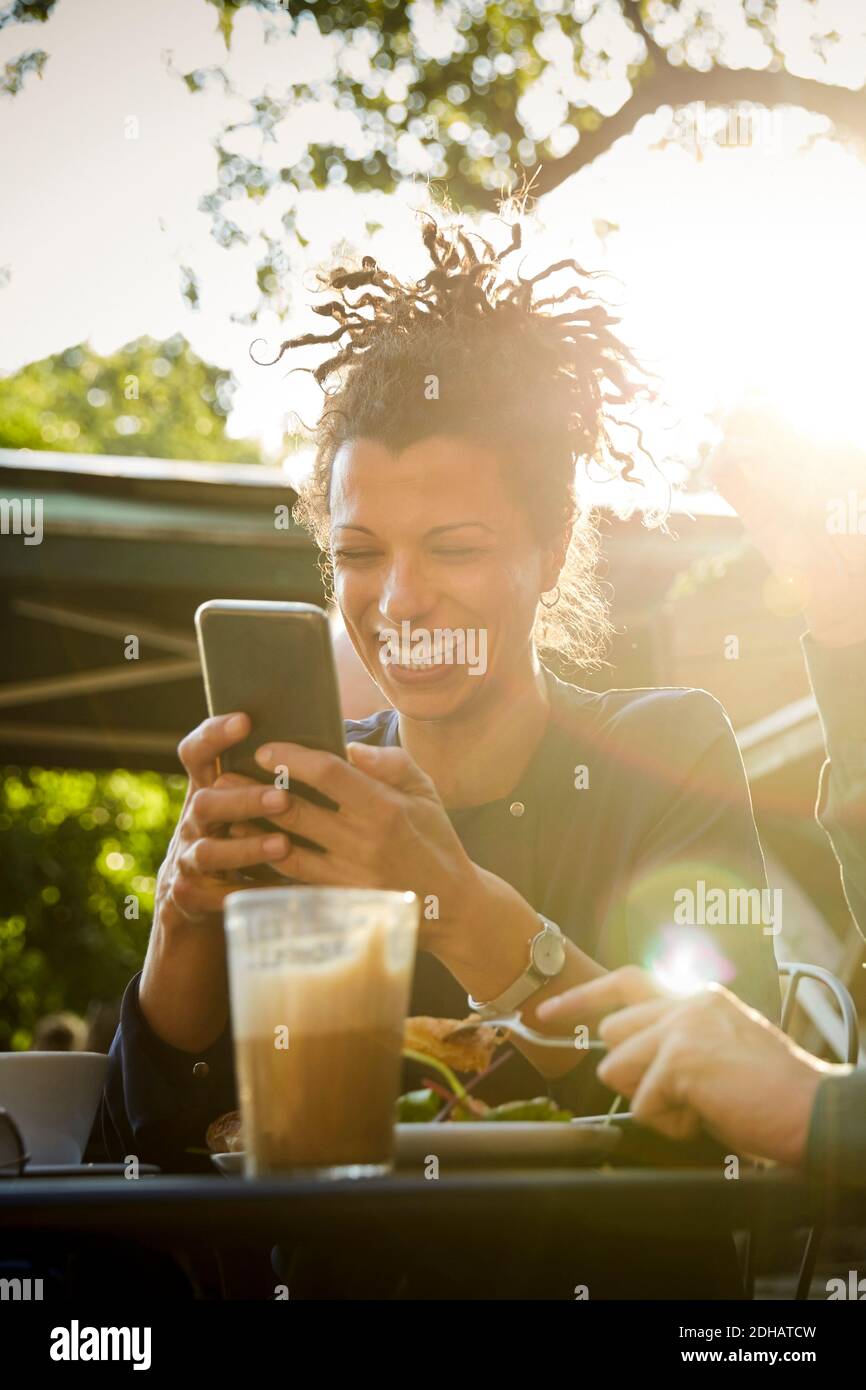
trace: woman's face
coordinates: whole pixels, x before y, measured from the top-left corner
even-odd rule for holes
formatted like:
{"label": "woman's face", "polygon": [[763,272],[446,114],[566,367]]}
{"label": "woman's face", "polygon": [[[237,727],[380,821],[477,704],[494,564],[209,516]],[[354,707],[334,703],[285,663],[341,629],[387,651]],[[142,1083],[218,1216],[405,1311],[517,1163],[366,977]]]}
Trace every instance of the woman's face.
{"label": "woman's face", "polygon": [[397,454],[367,438],[343,443],[334,460],[331,488],[331,536],[336,596],[348,633],[367,670],[391,704],[410,719],[445,719],[470,704],[510,692],[532,667],[532,634],[539,595],[556,584],[561,558],[539,546],[526,513],[504,475],[502,463],[494,451],[459,437],[434,436],[413,443]]}

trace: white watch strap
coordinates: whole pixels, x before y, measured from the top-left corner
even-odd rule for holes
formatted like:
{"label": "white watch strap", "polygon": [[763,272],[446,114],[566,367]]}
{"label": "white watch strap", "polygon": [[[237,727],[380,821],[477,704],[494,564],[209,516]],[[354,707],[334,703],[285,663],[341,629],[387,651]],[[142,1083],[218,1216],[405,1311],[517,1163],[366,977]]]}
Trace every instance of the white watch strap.
{"label": "white watch strap", "polygon": [[516,981],[494,1000],[487,1003],[481,1003],[469,995],[468,1000],[469,1008],[483,1018],[495,1017],[513,1012],[541,987],[542,979],[529,968]]}
{"label": "white watch strap", "polygon": [[[468,999],[469,1009],[483,1018],[489,1018],[513,1012],[543,985],[547,980],[555,977],[542,975],[534,966],[531,958],[530,964],[514,983],[493,1000],[485,1003],[476,1000],[469,994]],[[537,914],[542,925],[542,930],[551,928],[561,934],[560,929],[541,914]]]}

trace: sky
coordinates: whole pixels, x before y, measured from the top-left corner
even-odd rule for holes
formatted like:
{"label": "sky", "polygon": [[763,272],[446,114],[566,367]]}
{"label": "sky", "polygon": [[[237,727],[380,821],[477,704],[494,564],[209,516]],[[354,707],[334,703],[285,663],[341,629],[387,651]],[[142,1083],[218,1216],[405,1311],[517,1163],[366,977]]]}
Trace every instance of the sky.
{"label": "sky", "polygon": [[[0,293],[0,371],[8,371],[83,340],[106,354],[144,333],[160,340],[180,331],[202,357],[233,371],[239,383],[229,432],[258,436],[273,457],[293,413],[313,423],[321,398],[306,376],[256,366],[248,357],[251,339],[264,334],[268,347],[309,322],[302,314],[281,325],[269,315],[253,330],[229,318],[253,307],[256,247],[222,250],[210,237],[210,218],[196,204],[215,183],[214,135],[243,106],[214,89],[193,96],[167,66],[167,55],[177,72],[227,62],[213,7],[194,0],[62,0],[47,25],[10,26],[0,33],[0,64],[33,45],[50,53],[42,80],[31,77],[18,97],[0,99],[0,265],[10,278]],[[800,112],[764,113],[748,149],[703,138],[697,160],[693,135],[707,134],[709,115],[693,109],[687,118],[662,108],[607,154],[539,202],[528,243],[539,264],[568,255],[617,277],[606,290],[620,307],[624,335],[664,379],[676,456],[692,459],[707,431],[706,410],[730,404],[750,385],[771,393],[794,419],[866,440],[861,410],[862,325],[866,305],[866,165],[858,155],[825,138],[826,122]],[[423,181],[391,197],[361,197],[340,186],[301,199],[301,228],[313,243],[294,289],[309,283],[312,266],[343,235],[399,271],[424,268],[413,212],[424,203]],[[260,15],[243,10],[237,17],[229,66],[233,80],[250,93],[313,71],[327,55],[312,33],[266,45]],[[274,155],[281,162],[302,153],[309,112],[303,121],[287,122]],[[180,265],[194,265],[202,288],[202,308],[193,313],[180,295]],[[847,73],[852,84],[866,75],[866,51],[851,40]],[[734,61],[755,61],[745,29]],[[625,93],[599,90],[596,98],[614,110]],[[797,61],[805,73],[815,64],[802,42]],[[789,28],[797,7],[782,0],[782,15]],[[824,0],[829,15],[848,5],[851,0]],[[231,215],[256,227],[253,207]],[[383,225],[371,240],[364,227],[369,220]],[[316,131],[336,118],[322,110]]]}

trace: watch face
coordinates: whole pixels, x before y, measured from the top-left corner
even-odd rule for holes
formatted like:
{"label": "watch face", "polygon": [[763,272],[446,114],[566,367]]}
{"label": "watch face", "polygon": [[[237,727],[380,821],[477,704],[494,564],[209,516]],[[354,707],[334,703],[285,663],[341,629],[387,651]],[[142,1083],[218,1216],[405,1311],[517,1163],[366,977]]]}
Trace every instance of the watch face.
{"label": "watch face", "polygon": [[561,970],[565,959],[565,948],[563,939],[560,934],[546,928],[535,940],[533,944],[533,964],[536,970],[546,976],[554,976]]}

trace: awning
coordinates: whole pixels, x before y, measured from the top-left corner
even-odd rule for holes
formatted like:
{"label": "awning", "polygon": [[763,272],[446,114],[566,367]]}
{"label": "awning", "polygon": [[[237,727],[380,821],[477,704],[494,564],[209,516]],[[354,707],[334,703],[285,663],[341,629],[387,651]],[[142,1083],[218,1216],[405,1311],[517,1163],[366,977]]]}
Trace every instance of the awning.
{"label": "awning", "polygon": [[[177,741],[206,714],[193,627],[194,609],[205,599],[219,597],[324,601],[315,546],[289,518],[296,495],[279,469],[209,465],[185,461],[24,453],[0,449],[0,594],[0,763],[178,770]],[[37,545],[14,531],[16,518],[32,521],[40,501],[42,537]],[[130,636],[138,637],[138,659],[128,658]]]}

